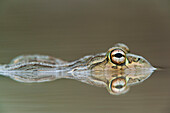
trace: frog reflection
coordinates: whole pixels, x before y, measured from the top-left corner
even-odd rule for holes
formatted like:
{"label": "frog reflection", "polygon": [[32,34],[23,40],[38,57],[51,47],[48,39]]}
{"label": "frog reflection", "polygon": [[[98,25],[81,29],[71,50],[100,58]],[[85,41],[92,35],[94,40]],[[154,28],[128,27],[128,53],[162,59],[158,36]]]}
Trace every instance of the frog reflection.
{"label": "frog reflection", "polygon": [[[90,76],[93,78],[93,81],[98,81],[99,84],[99,81],[104,83],[103,87],[106,87],[109,93],[113,95],[118,95],[123,94],[129,91],[130,87],[130,86],[138,84],[142,82],[148,78],[149,77],[150,77],[153,72],[154,71],[147,70],[143,71],[137,70],[139,71],[135,71],[131,72],[132,71],[116,72],[112,73],[112,72],[103,73],[102,75],[100,74],[101,75],[95,74],[92,75],[94,76]],[[96,86],[100,86],[98,85],[96,84]]]}
{"label": "frog reflection", "polygon": [[109,81],[107,85],[109,86],[107,88],[108,90],[111,94],[116,95],[123,94],[129,91],[129,86],[127,86],[128,78],[129,77],[125,77],[119,76],[121,77],[112,77],[114,78],[110,80],[112,81]]}
{"label": "frog reflection", "polygon": [[152,73],[154,71],[146,70],[144,71],[136,71],[130,72],[126,71],[122,72],[114,72],[110,71],[104,72],[95,72],[77,73],[61,73],[47,72],[49,73],[41,72],[27,72],[22,73],[18,72],[6,73],[0,73],[2,75],[7,76],[19,82],[29,83],[53,81],[59,79],[70,79],[77,80],[81,82],[85,83],[99,87],[106,87],[106,88],[110,94],[114,95],[118,95],[123,94],[129,91],[130,87],[130,86],[135,85],[142,82],[148,78]]}

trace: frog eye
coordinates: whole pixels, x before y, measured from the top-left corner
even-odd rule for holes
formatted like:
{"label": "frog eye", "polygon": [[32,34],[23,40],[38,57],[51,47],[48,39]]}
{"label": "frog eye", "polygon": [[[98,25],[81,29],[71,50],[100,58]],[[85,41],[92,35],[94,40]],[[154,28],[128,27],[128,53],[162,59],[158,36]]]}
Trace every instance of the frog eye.
{"label": "frog eye", "polygon": [[110,58],[113,63],[120,65],[125,63],[126,59],[126,55],[124,51],[119,49],[116,49],[112,51],[110,55]]}
{"label": "frog eye", "polygon": [[111,82],[110,87],[113,92],[118,93],[119,93],[125,90],[126,84],[126,80],[123,78],[115,78],[117,79],[113,79]]}

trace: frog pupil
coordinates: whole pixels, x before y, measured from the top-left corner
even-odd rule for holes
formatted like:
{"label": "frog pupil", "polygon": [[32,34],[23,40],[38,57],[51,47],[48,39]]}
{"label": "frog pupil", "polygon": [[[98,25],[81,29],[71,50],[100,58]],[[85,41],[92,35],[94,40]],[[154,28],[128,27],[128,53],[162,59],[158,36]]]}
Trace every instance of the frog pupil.
{"label": "frog pupil", "polygon": [[118,58],[121,58],[123,55],[120,53],[116,53],[114,56]]}
{"label": "frog pupil", "polygon": [[118,89],[124,88],[123,87],[122,85],[118,85],[114,87]]}

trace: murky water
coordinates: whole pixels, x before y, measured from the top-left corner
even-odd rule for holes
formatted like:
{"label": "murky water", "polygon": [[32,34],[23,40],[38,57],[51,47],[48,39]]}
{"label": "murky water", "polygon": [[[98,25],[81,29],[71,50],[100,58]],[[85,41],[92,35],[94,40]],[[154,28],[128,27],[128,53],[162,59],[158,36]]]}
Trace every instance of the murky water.
{"label": "murky water", "polygon": [[114,112],[121,113],[126,112],[131,113],[135,112],[142,113],[148,113],[152,112],[157,113],[170,113],[170,87],[169,83],[170,77],[170,66],[169,62],[170,54],[170,48],[169,44],[170,40],[170,20],[168,1],[164,0],[136,1],[89,1],[91,0],[81,1],[76,0],[70,1],[51,1],[53,0],[47,1],[43,0],[39,1],[31,0],[27,1],[11,0],[6,1],[2,0],[0,4],[0,63],[3,64],[9,63],[11,59],[19,55],[26,54],[41,54],[54,56],[69,61],[75,60],[89,54],[94,54],[104,52],[118,42],[122,42],[128,45],[132,53],[134,53],[145,57],[153,66],[162,68],[156,71],[146,80],[142,83],[131,87],[129,91],[122,95],[110,95],[106,89],[102,87],[98,87],[80,82],[81,81],[66,79],[60,79],[49,82],[41,83],[21,83],[0,75],[0,113],[66,113],[97,113]]}

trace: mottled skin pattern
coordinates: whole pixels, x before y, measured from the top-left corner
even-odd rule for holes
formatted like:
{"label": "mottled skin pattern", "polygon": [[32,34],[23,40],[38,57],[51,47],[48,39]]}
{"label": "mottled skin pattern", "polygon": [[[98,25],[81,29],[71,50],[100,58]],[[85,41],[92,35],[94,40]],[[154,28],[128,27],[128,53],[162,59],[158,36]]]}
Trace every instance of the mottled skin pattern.
{"label": "mottled skin pattern", "polygon": [[119,43],[118,43],[107,51],[106,53],[102,53],[95,55],[89,55],[82,58],[78,60],[71,62],[64,61],[53,57],[48,56],[36,55],[30,55],[20,56],[12,60],[10,64],[1,66],[1,71],[14,71],[18,70],[23,71],[54,71],[58,70],[65,71],[73,71],[71,72],[78,71],[87,71],[85,70],[105,71],[110,70],[117,71],[129,69],[127,70],[147,69],[154,69],[148,61],[142,57],[137,55],[131,54],[129,49],[125,44]]}

